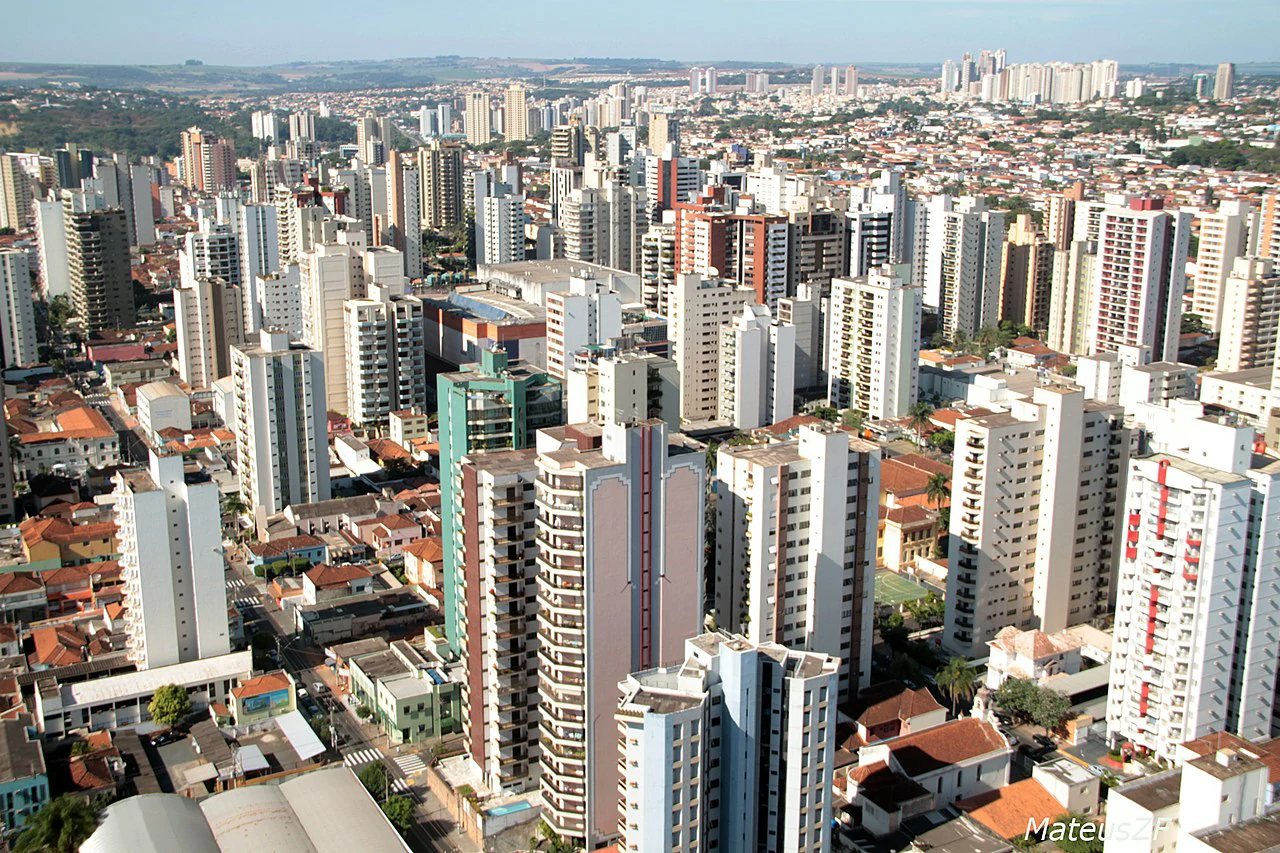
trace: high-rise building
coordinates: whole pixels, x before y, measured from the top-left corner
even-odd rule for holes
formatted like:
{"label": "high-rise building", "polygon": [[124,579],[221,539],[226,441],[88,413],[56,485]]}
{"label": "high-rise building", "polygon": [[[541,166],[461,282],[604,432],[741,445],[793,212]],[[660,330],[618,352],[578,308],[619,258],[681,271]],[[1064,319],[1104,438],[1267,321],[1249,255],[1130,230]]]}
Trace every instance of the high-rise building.
{"label": "high-rise building", "polygon": [[1097,259],[1097,242],[1082,240],[1072,240],[1067,249],[1054,252],[1052,280],[1050,294],[1049,323],[1046,341],[1048,346],[1056,351],[1080,355],[1087,353],[1089,342],[1089,313],[1091,309],[1094,276]]}
{"label": "high-rise building", "polygon": [[1022,214],[1017,217],[1004,242],[1000,302],[1000,319],[1022,324],[1041,334],[1048,329],[1053,278],[1054,247],[1052,242],[1041,234],[1029,214]]}
{"label": "high-rise building", "polygon": [[564,258],[638,273],[641,265],[641,242],[649,221],[645,190],[612,181],[599,188],[584,187],[571,191],[560,204],[556,222],[564,241]]}
{"label": "high-rise building", "polygon": [[817,97],[823,93],[825,86],[826,70],[824,66],[819,64],[814,66],[811,77],[810,92],[810,96]]}
{"label": "high-rise building", "polygon": [[821,853],[832,848],[831,789],[836,741],[835,718],[838,658],[794,650],[772,642],[756,643],[728,633],[711,633],[688,639],[683,663],[629,675],[619,686],[623,695],[616,714],[622,775],[618,849],[624,853],[655,851],[786,851],[790,853]]}
{"label": "high-rise building", "polygon": [[207,192],[235,189],[238,181],[233,143],[198,127],[193,127],[181,133],[181,146],[183,162],[183,180],[190,189]]}
{"label": "high-rise building", "polygon": [[1115,602],[1115,573],[1121,545],[1113,510],[1121,497],[1129,444],[1123,408],[1088,401],[1080,388],[1051,385],[1036,387],[1030,400],[1014,400],[1008,411],[957,422],[953,476],[944,646],[968,657],[978,656],[1001,628],[1037,629],[1051,633],[1108,616]]}
{"label": "high-rise building", "polygon": [[478,146],[487,144],[490,140],[492,135],[491,110],[491,98],[487,92],[470,92],[466,94],[464,119],[465,123],[466,140],[469,145]]}
{"label": "high-rise building", "polygon": [[847,96],[858,96],[859,72],[856,66],[851,65],[846,67],[845,71],[844,86],[843,93]]}
{"label": "high-rise building", "polygon": [[680,661],[685,640],[699,632],[703,616],[702,560],[703,556],[704,453],[701,446],[670,433],[660,420],[631,423],[582,424],[538,432],[536,501],[539,646],[538,652],[541,734],[541,790],[544,818],[555,832],[590,847],[617,834],[619,815],[619,758],[616,731],[603,724],[617,707],[617,684],[630,673]]}
{"label": "high-rise building", "polygon": [[680,371],[681,381],[680,417],[684,421],[713,420],[719,416],[720,381],[719,362],[719,330],[743,310],[743,306],[754,302],[752,291],[723,281],[694,274],[679,274],[670,295],[668,316],[672,358]]}
{"label": "high-rise building", "polygon": [[27,252],[15,249],[0,249],[0,367],[34,365],[38,360],[38,352],[33,305],[30,269]]}
{"label": "high-rise building", "polygon": [[870,681],[879,466],[878,448],[833,425],[804,425],[795,439],[751,445],[721,446],[716,463],[716,544],[712,589],[717,623],[756,642],[778,642],[790,648],[827,654],[840,658],[840,697],[850,697]]}
{"label": "high-rise building", "polygon": [[925,214],[924,268],[922,278],[924,303],[938,308],[940,331],[949,338],[961,333],[972,335],[984,326],[995,325],[998,320],[1002,255],[1001,248],[1004,235],[1004,213],[987,209],[982,196],[966,196],[956,199],[946,196],[936,196],[929,200]]}
{"label": "high-rise building", "polygon": [[246,336],[256,333],[261,327],[261,294],[256,285],[257,280],[275,274],[280,268],[278,230],[276,221],[277,211],[273,204],[245,204],[239,206],[236,224],[238,245],[240,253],[240,280],[245,296],[244,323]]}
{"label": "high-rise building", "polygon": [[173,293],[180,377],[193,388],[208,389],[216,380],[231,375],[231,347],[244,342],[244,299],[240,285],[219,278],[199,277],[182,283]]}
{"label": "high-rise building", "polygon": [[748,430],[781,422],[793,416],[796,342],[796,331],[794,327],[773,319],[767,306],[749,303],[731,322],[721,327],[719,350],[720,393],[718,418],[740,430]]}
{"label": "high-rise building", "polygon": [[1256,223],[1255,233],[1251,238],[1251,247],[1260,257],[1268,257],[1280,265],[1280,192],[1274,192],[1263,196],[1260,216]]}
{"label": "high-rise building", "polygon": [[1226,281],[1236,259],[1245,256],[1247,249],[1246,240],[1253,211],[1248,201],[1223,201],[1216,212],[1201,214],[1195,276],[1191,281],[1190,308],[1212,332],[1225,333],[1222,322],[1223,298]]}
{"label": "high-rise building", "polygon": [[1089,318],[1089,353],[1113,352],[1121,345],[1149,346],[1156,360],[1177,361],[1183,296],[1186,286],[1185,270],[1190,234],[1191,213],[1164,211],[1161,199],[1133,198],[1126,205],[1104,204],[1098,214],[1098,257],[1094,271]]}
{"label": "high-rise building", "polygon": [[528,108],[525,88],[520,83],[513,83],[506,89],[504,103],[504,135],[507,141],[525,140],[529,138],[528,121]]}
{"label": "high-rise building", "polygon": [[1235,76],[1235,63],[1222,63],[1217,66],[1213,92],[1214,100],[1219,101],[1226,101],[1234,98]]}
{"label": "high-rise building", "polygon": [[641,261],[642,295],[645,306],[663,316],[667,316],[670,290],[675,284],[677,263],[675,253],[676,238],[673,224],[651,225],[641,238]]}
{"label": "high-rise building", "polygon": [[246,330],[246,341],[256,340],[261,329],[268,328],[284,331],[291,340],[303,340],[303,321],[301,307],[301,294],[300,267],[296,264],[285,265],[279,272],[263,276],[255,276],[253,284],[254,310],[259,318],[257,329]]}
{"label": "high-rise building", "polygon": [[825,292],[829,287],[832,278],[847,274],[849,258],[848,246],[849,234],[844,214],[836,211],[811,209],[803,211],[792,211],[787,214],[790,225],[787,293],[796,293],[802,284]]}
{"label": "high-rise building", "polygon": [[358,157],[366,164],[375,167],[384,164],[392,149],[393,136],[394,132],[391,117],[379,116],[370,113],[356,121]]}
{"label": "high-rise building", "polygon": [[[16,516],[13,461],[9,453],[2,453],[0,457],[0,522],[12,523],[18,520]],[[4,417],[0,417],[0,438],[4,447],[8,448],[8,427]],[[5,392],[3,384],[0,384],[0,407],[4,406]]]}
{"label": "high-rise building", "polygon": [[676,205],[676,237],[677,271],[721,278],[752,289],[757,302],[776,309],[778,299],[786,295],[790,264],[792,228],[787,216],[733,212],[723,202],[723,194],[715,191],[693,203]]}
{"label": "high-rise building", "polygon": [[460,457],[457,474],[458,498],[449,510],[461,535],[445,542],[467,590],[476,590],[459,603],[460,645],[459,655],[463,670],[462,705],[463,738],[468,753],[491,790],[509,792],[536,790],[539,764],[538,679],[537,656],[531,653],[538,645],[535,560],[537,555],[534,490],[536,450],[532,449],[482,452]]}
{"label": "high-rise building", "polygon": [[282,140],[279,116],[273,111],[269,110],[253,111],[251,117],[251,135],[256,139],[275,142]]}
{"label": "high-rise building", "polygon": [[547,293],[545,297],[547,314],[547,373],[563,383],[575,354],[579,349],[606,344],[622,335],[622,297],[609,283],[591,278],[571,277],[568,290]]}
{"label": "high-rise building", "polygon": [[368,298],[349,300],[344,303],[344,323],[348,412],[353,424],[367,430],[377,430],[388,426],[391,412],[415,408],[427,410],[429,389],[425,358],[426,351],[423,303],[417,296],[405,295],[404,283],[392,285],[371,285]]}
{"label": "high-rise building", "polygon": [[130,261],[128,224],[123,209],[81,210],[74,193],[64,191],[64,212],[71,300],[78,320],[88,332],[110,329],[132,328],[136,321]]}
{"label": "high-rise building", "polygon": [[666,148],[645,157],[644,185],[654,221],[661,221],[660,212],[673,209],[677,203],[688,201],[696,195],[701,186],[702,178],[698,159],[680,156],[669,143]]}
{"label": "high-rise building", "polygon": [[115,517],[126,613],[124,624],[129,659],[142,670],[228,654],[230,646],[223,554],[219,487],[203,472],[188,473],[182,455],[152,452],[148,469],[126,469],[114,475]]}
{"label": "high-rise building", "polygon": [[524,238],[526,218],[523,194],[508,192],[496,195],[488,195],[478,202],[477,219],[483,219],[482,241],[478,241],[477,258],[479,263],[490,264],[509,263],[525,259]]}
{"label": "high-rise building", "polygon": [[57,296],[70,296],[70,276],[67,249],[67,230],[62,201],[44,201],[38,200],[34,202],[35,214],[35,230],[39,259],[39,292],[44,299],[51,302]]}
{"label": "high-rise building", "polygon": [[288,118],[289,138],[294,141],[303,140],[316,140],[316,115],[309,111],[292,112]]}
{"label": "high-rise building", "polygon": [[463,171],[462,148],[460,144],[433,139],[419,151],[419,172],[422,196],[421,209],[423,227],[440,230],[452,227],[463,223]]}
{"label": "high-rise building", "polygon": [[662,419],[672,431],[679,428],[680,377],[674,361],[645,351],[612,346],[601,346],[575,352],[569,365],[565,385],[568,422],[575,423],[631,422],[653,418]]}
{"label": "high-rise building", "polygon": [[1280,275],[1276,272],[1274,262],[1268,258],[1237,258],[1226,280],[1222,298],[1221,333],[1215,370],[1226,372],[1272,367],[1277,363],[1277,346],[1280,335]]}
{"label": "high-rise building", "polygon": [[827,370],[824,308],[822,299],[809,288],[802,286],[800,294],[794,297],[785,297],[779,300],[778,315],[779,320],[796,328],[795,387],[800,392],[814,392],[827,387]]}
{"label": "high-rise building", "polygon": [[909,265],[888,265],[874,271],[868,276],[833,280],[827,318],[828,402],[838,408],[851,408],[874,420],[899,418],[905,416],[915,400],[918,382],[922,311],[920,287],[909,283]]}
{"label": "high-rise building", "polygon": [[1074,238],[1074,227],[1076,202],[1082,199],[1083,185],[1077,184],[1075,189],[1059,194],[1051,194],[1046,199],[1046,209],[1045,220],[1047,237],[1053,244],[1055,251],[1066,251]]}
{"label": "high-rise building", "polygon": [[[559,383],[544,372],[520,363],[509,363],[506,352],[497,349],[482,351],[479,364],[465,365],[457,372],[438,374],[437,381],[442,506],[455,507],[459,505],[461,484],[458,466],[463,456],[487,451],[531,448],[536,430],[562,423],[562,393]],[[464,640],[460,626],[463,605],[461,566],[453,549],[446,546],[444,553],[444,582],[446,630],[450,645],[456,652]],[[442,537],[447,546],[459,537],[458,520],[451,512],[442,514]]]}
{"label": "high-rise building", "polygon": [[648,127],[648,147],[655,151],[663,151],[667,145],[674,145],[678,152],[680,140],[679,119],[669,112],[654,111],[650,113]]}
{"label": "high-rise building", "polygon": [[1147,447],[1152,453],[1130,461],[1122,521],[1125,534],[1119,577],[1107,714],[1108,737],[1113,743],[1128,742],[1165,760],[1175,759],[1179,745],[1223,730],[1252,741],[1272,734],[1277,668],[1276,624],[1280,622],[1280,598],[1271,593],[1280,583],[1280,554],[1274,546],[1280,539],[1280,460],[1255,454],[1253,429],[1203,415],[1200,403],[1178,400],[1171,409],[1138,406],[1139,413],[1161,421],[1149,427]]}
{"label": "high-rise building", "polygon": [[0,154],[0,228],[11,228],[19,232],[28,230],[34,223],[32,179],[16,154]]}
{"label": "high-rise building", "polygon": [[253,508],[261,529],[266,517],[293,505],[328,500],[331,496],[329,468],[324,363],[319,353],[299,343],[291,342],[285,332],[264,327],[257,342],[232,347],[232,371],[240,492],[245,504]]}
{"label": "high-rise building", "polygon": [[302,340],[320,355],[324,363],[325,396],[329,407],[338,412],[347,413],[344,303],[350,299],[363,298],[366,294],[363,282],[362,251],[334,243],[321,243],[302,255],[300,266],[300,285],[303,331]]}
{"label": "high-rise building", "polygon": [[402,253],[403,273],[411,280],[421,278],[423,270],[422,257],[422,200],[421,175],[418,158],[411,155],[405,155],[393,150],[389,153],[386,168],[388,223],[391,244]]}

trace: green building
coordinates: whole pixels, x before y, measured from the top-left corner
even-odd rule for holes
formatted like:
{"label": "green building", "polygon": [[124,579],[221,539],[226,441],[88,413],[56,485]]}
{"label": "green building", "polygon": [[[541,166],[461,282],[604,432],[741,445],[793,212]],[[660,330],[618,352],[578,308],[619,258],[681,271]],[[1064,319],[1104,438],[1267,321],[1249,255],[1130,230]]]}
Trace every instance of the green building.
{"label": "green building", "polygon": [[458,463],[464,455],[481,451],[527,448],[532,445],[536,430],[563,424],[562,390],[558,381],[543,371],[518,362],[509,363],[505,350],[484,350],[478,364],[465,365],[458,371],[439,375],[437,381],[443,537],[443,573],[446,634],[451,649],[456,655],[460,650],[461,602],[457,543],[462,534],[457,510],[459,485],[456,481]]}
{"label": "green building", "polygon": [[351,695],[373,712],[373,718],[394,744],[428,741],[461,731],[461,682],[436,655],[424,653],[406,641],[400,640],[392,643],[388,649],[354,657],[349,662]]}

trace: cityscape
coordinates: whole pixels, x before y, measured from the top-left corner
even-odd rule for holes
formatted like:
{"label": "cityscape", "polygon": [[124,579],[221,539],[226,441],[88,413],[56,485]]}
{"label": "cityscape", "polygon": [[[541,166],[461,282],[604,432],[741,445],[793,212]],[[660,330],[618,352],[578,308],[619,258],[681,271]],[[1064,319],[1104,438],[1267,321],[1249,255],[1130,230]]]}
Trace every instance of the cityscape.
{"label": "cityscape", "polygon": [[[811,60],[424,57],[251,62],[269,27],[236,57],[116,65],[55,63],[23,49],[0,66],[0,849],[21,853],[293,852],[558,853],[1266,853],[1280,845],[1280,62],[1233,62],[1133,62],[1146,48],[1100,58],[1008,41],[909,62],[816,52]],[[703,55],[732,56],[733,42],[719,39]]]}

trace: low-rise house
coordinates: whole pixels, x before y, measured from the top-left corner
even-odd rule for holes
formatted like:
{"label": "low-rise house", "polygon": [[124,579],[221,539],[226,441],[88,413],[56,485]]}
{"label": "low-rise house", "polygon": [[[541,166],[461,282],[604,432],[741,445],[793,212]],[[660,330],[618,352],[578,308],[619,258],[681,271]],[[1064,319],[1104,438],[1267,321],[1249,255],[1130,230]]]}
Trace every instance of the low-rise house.
{"label": "low-rise house", "polygon": [[327,562],[329,558],[327,545],[320,539],[310,534],[300,534],[295,536],[285,537],[265,542],[253,543],[248,548],[249,553],[248,564],[254,569],[280,562],[312,565]]}
{"label": "low-rise house", "polygon": [[0,618],[7,622],[29,622],[45,618],[48,608],[48,603],[44,586],[36,576],[23,572],[0,572]]}
{"label": "low-rise house", "polygon": [[927,689],[913,689],[895,681],[871,686],[861,691],[849,709],[856,726],[854,747],[899,737],[944,724],[948,718],[946,710]]}
{"label": "low-rise house", "polygon": [[366,566],[356,564],[332,565],[322,563],[314,567],[304,574],[302,580],[302,603],[306,605],[315,605],[321,602],[367,594],[373,590],[373,574]]}
{"label": "low-rise house", "polygon": [[1012,750],[1004,736],[992,724],[973,718],[962,718],[889,740],[866,745],[858,751],[858,765],[845,771],[846,796],[850,803],[862,809],[862,825],[876,837],[894,833],[905,819],[949,805],[957,801],[1002,788],[1009,783]]}
{"label": "low-rise house", "polygon": [[50,799],[50,787],[41,742],[35,735],[33,722],[30,717],[24,716],[19,719],[0,720],[0,818],[5,836],[10,838],[21,830],[27,820],[40,810]]}
{"label": "low-rise house", "polygon": [[1051,823],[1066,814],[1073,813],[1091,817],[1097,816],[1100,779],[1075,762],[1065,758],[1035,767],[1032,778],[1019,781],[1005,787],[958,801],[955,806],[1002,838],[1016,840],[1026,836],[1029,827]]}
{"label": "low-rise house", "polygon": [[51,472],[73,477],[83,477],[89,470],[118,464],[120,460],[118,435],[102,414],[88,404],[77,394],[62,391],[36,402],[25,400],[9,400],[5,402],[5,413],[10,435],[16,439],[16,453],[14,457],[14,473],[19,479],[28,480],[39,474]]}
{"label": "low-rise house", "polygon": [[443,586],[443,544],[441,538],[434,536],[429,536],[408,544],[403,550],[405,575],[409,583],[419,586],[438,595]]}
{"label": "low-rise house", "polygon": [[118,558],[118,544],[116,540],[116,524],[109,521],[79,524],[75,524],[63,518],[42,516],[25,519],[20,525],[24,554],[28,563],[36,563],[56,560],[61,566],[72,566]]}
{"label": "low-rise house", "polygon": [[354,657],[349,660],[351,695],[374,713],[373,717],[394,744],[432,740],[461,730],[460,710],[461,682],[433,650],[420,650],[406,641],[394,641],[387,650]]}
{"label": "low-rise house", "polygon": [[249,725],[297,710],[296,683],[290,674],[283,670],[276,670],[246,680],[230,691],[229,710],[238,726]]}
{"label": "low-rise house", "polygon": [[1110,663],[1111,635],[1089,625],[1080,625],[1050,634],[1034,629],[1021,630],[1014,627],[1005,627],[987,644],[990,650],[986,684],[990,690],[998,689],[1008,678],[1029,679],[1051,687],[1051,681],[1059,676],[1073,675],[1086,669]]}
{"label": "low-rise house", "polygon": [[361,524],[362,538],[375,552],[380,559],[395,559],[401,555],[405,546],[421,537],[424,533],[422,526],[419,522],[405,515],[388,515]]}
{"label": "low-rise house", "polygon": [[937,512],[923,505],[913,504],[899,507],[880,507],[877,549],[878,565],[899,572],[913,571],[919,559],[927,559],[932,555],[940,535],[939,516]]}

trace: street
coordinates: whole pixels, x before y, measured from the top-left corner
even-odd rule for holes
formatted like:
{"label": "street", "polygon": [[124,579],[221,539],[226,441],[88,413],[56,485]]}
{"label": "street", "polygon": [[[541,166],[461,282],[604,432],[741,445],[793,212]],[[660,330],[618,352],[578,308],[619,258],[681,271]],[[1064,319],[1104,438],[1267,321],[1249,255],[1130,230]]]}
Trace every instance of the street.
{"label": "street", "polygon": [[[298,644],[287,615],[265,591],[266,586],[236,554],[228,549],[226,579],[228,598],[244,615],[246,636],[251,637],[256,631],[264,631],[275,636],[281,658],[280,665],[294,677],[297,683],[323,711],[328,713],[330,725],[337,736],[337,751],[344,763],[357,774],[372,763],[381,761],[389,773],[388,790],[376,798],[399,795],[407,797],[414,803],[416,820],[406,839],[412,849],[426,853],[461,853],[475,848],[456,833],[452,817],[446,808],[422,786],[415,786],[412,776],[426,769],[427,760],[407,745],[396,748],[371,724],[363,722],[340,696],[336,677],[325,661],[323,649]],[[318,695],[313,686],[318,681],[327,689]]]}

